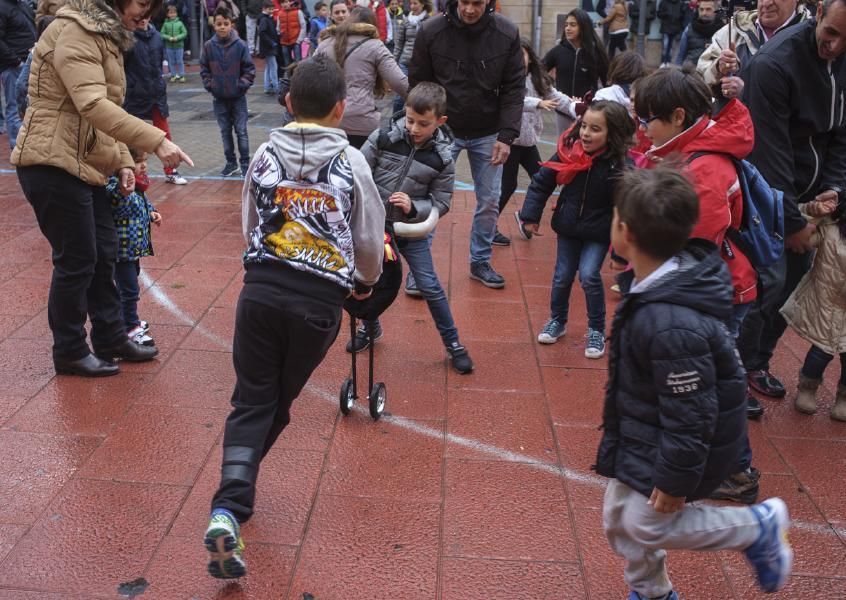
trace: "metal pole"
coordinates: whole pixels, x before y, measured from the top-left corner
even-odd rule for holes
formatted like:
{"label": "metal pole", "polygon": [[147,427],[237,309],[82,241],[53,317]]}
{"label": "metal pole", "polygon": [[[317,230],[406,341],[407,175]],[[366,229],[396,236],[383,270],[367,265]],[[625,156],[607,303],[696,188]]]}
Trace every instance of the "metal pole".
{"label": "metal pole", "polygon": [[532,47],[539,56],[541,52],[542,24],[542,19],[543,5],[542,0],[532,0],[532,33],[531,37],[532,41]]}
{"label": "metal pole", "polygon": [[639,0],[640,10],[639,8],[638,27],[638,34],[636,48],[637,53],[644,57],[645,57],[645,52],[647,17],[647,0]]}
{"label": "metal pole", "polygon": [[199,58],[200,50],[200,42],[202,38],[200,27],[202,26],[198,16],[198,2],[194,0],[189,1],[190,9],[189,42],[192,60],[196,60]]}

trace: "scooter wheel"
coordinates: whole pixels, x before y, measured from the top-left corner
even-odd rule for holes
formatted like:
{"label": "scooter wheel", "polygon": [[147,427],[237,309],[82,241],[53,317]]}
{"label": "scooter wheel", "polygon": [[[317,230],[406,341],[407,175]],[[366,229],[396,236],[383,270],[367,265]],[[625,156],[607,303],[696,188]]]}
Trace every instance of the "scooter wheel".
{"label": "scooter wheel", "polygon": [[369,396],[369,411],[371,416],[374,420],[378,420],[383,414],[387,398],[387,394],[385,384],[380,382],[374,385]]}
{"label": "scooter wheel", "polygon": [[340,409],[343,415],[349,414],[353,407],[356,399],[354,393],[354,388],[352,378],[347,378],[344,382],[341,387],[339,400],[340,402]]}

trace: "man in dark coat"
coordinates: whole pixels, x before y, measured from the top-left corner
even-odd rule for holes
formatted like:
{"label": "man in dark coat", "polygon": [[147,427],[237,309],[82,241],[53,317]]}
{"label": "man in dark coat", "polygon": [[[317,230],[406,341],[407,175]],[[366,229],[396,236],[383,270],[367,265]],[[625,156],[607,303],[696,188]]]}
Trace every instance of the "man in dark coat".
{"label": "man in dark coat", "polygon": [[672,49],[675,40],[683,30],[684,13],[686,8],[686,3],[682,0],[662,0],[658,8],[658,17],[661,22],[660,31],[662,35],[662,47],[661,66],[668,66],[672,61]]}
{"label": "man in dark coat", "polygon": [[4,111],[10,149],[14,148],[21,121],[17,107],[16,90],[16,82],[29,52],[35,43],[35,33],[34,12],[29,4],[20,0],[0,0],[0,76],[5,104]]}
{"label": "man in dark coat", "polygon": [[454,160],[463,148],[467,150],[474,182],[477,206],[471,231],[470,250],[470,277],[491,288],[503,288],[505,279],[491,267],[492,243],[497,223],[502,170],[510,152],[510,146],[519,134],[525,93],[525,70],[518,28],[510,20],[495,12],[495,0],[448,0],[444,14],[426,20],[418,31],[409,68],[410,88],[423,80],[441,84],[447,91],[447,112],[450,126],[455,134]]}

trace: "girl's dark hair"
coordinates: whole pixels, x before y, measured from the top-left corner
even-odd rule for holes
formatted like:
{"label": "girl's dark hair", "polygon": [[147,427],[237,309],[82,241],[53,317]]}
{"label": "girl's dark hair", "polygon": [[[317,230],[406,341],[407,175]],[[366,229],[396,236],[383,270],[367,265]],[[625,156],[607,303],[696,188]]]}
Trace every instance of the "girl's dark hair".
{"label": "girl's dark hair", "polygon": [[[592,20],[587,12],[581,9],[572,9],[565,17],[574,17],[578,23],[581,47],[588,59],[596,68],[598,73],[604,75],[607,71],[609,63],[609,59],[604,44],[595,31]],[[561,40],[562,44],[566,39],[566,35],[563,31]]]}
{"label": "girl's dark hair", "polygon": [[[628,151],[634,144],[634,137],[636,130],[634,122],[625,106],[617,102],[604,100],[598,100],[591,103],[586,110],[602,112],[606,120],[607,136],[606,151],[613,160],[623,162]],[[580,131],[584,119],[584,115],[579,118],[567,137],[567,145],[571,146],[580,136]]]}
{"label": "girl's dark hair", "polygon": [[644,60],[637,52],[625,51],[613,57],[609,65],[608,74],[608,83],[621,85],[630,84],[646,75],[646,68]]}
{"label": "girl's dark hair", "polygon": [[[108,5],[122,13],[133,0],[104,0]],[[161,8],[163,0],[152,0],[147,10],[143,16],[143,18],[148,18],[157,13]]]}
{"label": "girl's dark hair", "polygon": [[688,64],[681,68],[674,66],[658,70],[638,81],[635,99],[635,110],[639,117],[644,118],[656,117],[666,122],[670,121],[673,111],[681,107],[685,113],[683,127],[687,129],[703,116],[711,114],[712,104],[712,94],[708,86],[692,64]]}
{"label": "girl's dark hair", "polygon": [[544,98],[552,88],[554,83],[553,79],[548,73],[545,67],[533,49],[531,43],[528,39],[520,37],[521,48],[528,54],[528,74],[531,78],[532,84],[540,97]]}

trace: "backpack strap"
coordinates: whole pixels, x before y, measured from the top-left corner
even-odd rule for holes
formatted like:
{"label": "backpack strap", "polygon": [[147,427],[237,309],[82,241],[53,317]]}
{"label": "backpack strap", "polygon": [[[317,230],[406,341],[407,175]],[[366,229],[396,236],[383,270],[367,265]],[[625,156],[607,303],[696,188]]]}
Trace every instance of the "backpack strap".
{"label": "backpack strap", "polygon": [[349,48],[345,54],[344,60],[346,61],[347,58],[357,49],[372,38],[365,38],[365,39],[358,42],[350,48]]}

